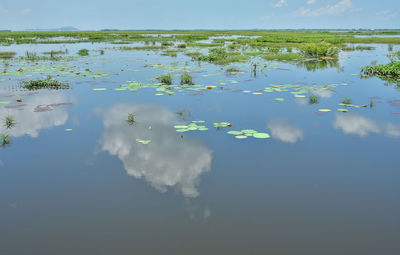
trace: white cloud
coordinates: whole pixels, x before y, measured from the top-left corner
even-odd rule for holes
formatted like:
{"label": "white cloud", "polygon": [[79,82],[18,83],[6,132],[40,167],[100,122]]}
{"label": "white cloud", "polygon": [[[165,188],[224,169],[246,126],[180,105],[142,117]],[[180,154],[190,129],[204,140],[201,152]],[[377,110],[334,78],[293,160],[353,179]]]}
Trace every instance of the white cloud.
{"label": "white cloud", "polygon": [[306,2],[308,5],[312,5],[316,3],[317,0],[310,0]]}
{"label": "white cloud", "polygon": [[284,6],[287,6],[287,0],[280,0],[274,4],[271,4],[272,7],[276,8],[280,8]]}
{"label": "white cloud", "polygon": [[[104,111],[101,114],[104,126],[104,132],[100,144],[102,150],[117,156],[123,162],[126,172],[130,175],[136,178],[143,178],[159,191],[164,192],[173,187],[180,191],[186,197],[195,197],[199,195],[197,187],[200,176],[205,172],[210,171],[211,163],[211,151],[201,141],[193,140],[188,137],[180,138],[181,134],[178,134],[173,127],[178,121],[175,113],[165,108],[154,105],[144,105],[134,106],[121,104]],[[133,126],[128,125],[125,120],[129,113],[136,113],[136,124]],[[136,141],[136,139],[151,140],[150,144],[144,145]]]}
{"label": "white cloud", "polygon": [[25,16],[29,14],[29,12],[30,14],[32,10],[30,8],[26,8],[24,9],[20,12],[21,14],[21,15]]}
{"label": "white cloud", "polygon": [[280,140],[283,142],[291,143],[295,143],[300,140],[303,139],[303,132],[302,130],[284,122],[279,120],[275,120],[275,121],[270,122],[267,126],[270,131],[273,138]]}
{"label": "white cloud", "polygon": [[313,17],[325,15],[340,15],[345,13],[354,9],[354,5],[351,0],[342,0],[333,5],[327,5],[327,6],[315,9],[302,7],[297,10],[293,13],[295,17],[296,16],[304,16]]}

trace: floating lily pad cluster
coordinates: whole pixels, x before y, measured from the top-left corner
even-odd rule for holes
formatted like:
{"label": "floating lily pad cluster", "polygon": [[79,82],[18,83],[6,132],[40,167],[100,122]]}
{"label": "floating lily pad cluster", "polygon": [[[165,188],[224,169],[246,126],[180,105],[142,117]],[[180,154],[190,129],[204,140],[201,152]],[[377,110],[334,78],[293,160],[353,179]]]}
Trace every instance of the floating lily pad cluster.
{"label": "floating lily pad cluster", "polygon": [[195,130],[202,131],[206,131],[209,129],[205,126],[201,125],[197,125],[197,123],[203,123],[206,121],[200,120],[196,121],[191,121],[193,122],[187,125],[175,125],[174,127],[176,130],[176,132],[180,132],[195,131]]}
{"label": "floating lily pad cluster", "polygon": [[214,127],[219,128],[227,127],[231,127],[232,125],[231,123],[227,122],[215,122],[214,125]]}
{"label": "floating lily pad cluster", "polygon": [[270,138],[270,135],[268,133],[260,132],[257,131],[252,129],[243,129],[245,130],[237,131],[228,131],[227,133],[235,136],[235,138],[240,139],[245,139],[249,137],[253,137],[259,139],[265,139]]}
{"label": "floating lily pad cluster", "polygon": [[136,139],[136,141],[142,144],[146,145],[150,143],[152,141],[150,140]]}

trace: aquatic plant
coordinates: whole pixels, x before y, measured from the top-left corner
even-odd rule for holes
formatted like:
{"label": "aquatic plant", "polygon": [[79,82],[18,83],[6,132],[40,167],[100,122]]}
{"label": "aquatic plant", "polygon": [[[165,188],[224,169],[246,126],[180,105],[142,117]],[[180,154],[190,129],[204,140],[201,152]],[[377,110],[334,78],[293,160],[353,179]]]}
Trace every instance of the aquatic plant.
{"label": "aquatic plant", "polygon": [[89,54],[89,50],[84,48],[82,49],[80,49],[77,54],[81,56],[88,56]]}
{"label": "aquatic plant", "polygon": [[129,113],[126,121],[128,124],[133,125],[135,122],[135,116],[137,116],[133,113]]}
{"label": "aquatic plant", "polygon": [[272,60],[285,61],[289,61],[300,60],[304,59],[304,56],[300,54],[291,52],[285,52],[281,53],[268,53],[262,56],[265,60]]}
{"label": "aquatic plant", "polygon": [[319,103],[319,101],[320,97],[316,95],[312,94],[309,96],[309,104],[315,104]]}
{"label": "aquatic plant", "polygon": [[163,56],[177,57],[177,52],[179,51],[173,50],[168,50],[164,51],[160,54]]}
{"label": "aquatic plant", "polygon": [[16,52],[0,52],[0,59],[8,59],[13,58],[16,54]]}
{"label": "aquatic plant", "polygon": [[184,49],[188,46],[185,44],[179,44],[177,47],[177,48]]}
{"label": "aquatic plant", "polygon": [[4,126],[8,129],[12,128],[14,127],[16,123],[13,117],[9,116],[7,116],[4,120],[5,124],[4,122]]}
{"label": "aquatic plant", "polygon": [[339,48],[336,47],[329,43],[325,42],[321,42],[319,43],[311,43],[300,46],[299,49],[301,53],[302,54],[307,57],[331,57],[335,58],[337,57],[339,52]]}
{"label": "aquatic plant", "polygon": [[227,64],[234,62],[240,62],[244,61],[248,59],[248,57],[240,54],[241,53],[235,52],[227,52],[225,48],[214,48],[209,50],[209,54],[207,55],[201,55],[195,58],[196,60],[200,61],[204,61],[216,64],[224,65]]}
{"label": "aquatic plant", "polygon": [[196,58],[202,55],[200,52],[186,52],[185,55],[186,55],[193,58],[194,59],[198,59]]}
{"label": "aquatic plant", "polygon": [[34,61],[38,59],[37,53],[36,52],[26,51],[25,54],[25,59],[30,61]]}
{"label": "aquatic plant", "polygon": [[172,74],[166,74],[162,75],[158,77],[157,76],[157,80],[158,80],[162,83],[167,85],[171,85],[172,83],[173,78]]}
{"label": "aquatic plant", "polygon": [[229,73],[238,73],[242,71],[237,67],[232,66],[232,67],[227,68],[225,71]]}
{"label": "aquatic plant", "polygon": [[48,89],[56,90],[61,89],[68,89],[69,87],[69,85],[67,83],[61,82],[55,79],[50,76],[47,76],[46,79],[38,80],[23,81],[22,87],[29,90]]}
{"label": "aquatic plant", "polygon": [[373,108],[375,106],[375,102],[372,100],[371,99],[369,104],[370,108]]}
{"label": "aquatic plant", "polygon": [[4,148],[9,145],[11,144],[11,139],[9,135],[4,134],[0,134],[1,143],[3,148]]}
{"label": "aquatic plant", "polygon": [[341,103],[344,104],[348,105],[352,104],[352,99],[348,98],[346,98],[342,100]]}
{"label": "aquatic plant", "polygon": [[379,64],[379,65],[375,63],[374,64],[365,66],[361,68],[361,73],[363,77],[367,77],[376,76],[383,80],[385,80],[391,82],[395,82],[400,83],[400,51],[389,55],[390,61],[388,64]]}
{"label": "aquatic plant", "polygon": [[358,45],[360,46],[345,46],[341,48],[342,50],[347,51],[352,51],[359,50],[357,51],[370,50],[375,50],[376,48],[372,46],[362,46]]}
{"label": "aquatic plant", "polygon": [[183,73],[185,74],[181,75],[180,80],[181,85],[192,85],[192,80],[193,80],[192,76],[187,73]]}

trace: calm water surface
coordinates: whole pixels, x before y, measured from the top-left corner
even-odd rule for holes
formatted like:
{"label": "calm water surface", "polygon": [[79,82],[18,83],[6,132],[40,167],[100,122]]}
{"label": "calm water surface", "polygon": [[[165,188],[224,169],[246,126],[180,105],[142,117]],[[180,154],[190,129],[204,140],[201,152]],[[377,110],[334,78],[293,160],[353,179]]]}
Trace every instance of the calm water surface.
{"label": "calm water surface", "polygon": [[[229,75],[219,66],[195,63],[180,52],[176,58],[162,56],[157,52],[116,50],[105,44],[73,44],[68,45],[20,45],[0,48],[15,51],[21,56],[27,50],[40,52],[67,48],[72,56],[81,48],[91,48],[91,56],[68,61],[28,63],[10,60],[7,72],[0,75],[0,119],[13,115],[17,124],[7,130],[1,123],[0,132],[11,136],[11,144],[0,149],[0,254],[271,254],[400,254],[400,169],[399,165],[400,123],[400,90],[376,78],[360,79],[360,67],[375,60],[379,63],[386,63],[387,45],[376,45],[376,51],[342,52],[339,62],[301,65],[253,60],[260,66],[255,76],[249,63],[234,65],[244,72]],[[20,81],[46,77],[47,74],[69,83],[72,89],[53,91],[28,91],[19,87]],[[154,77],[173,71],[176,85],[184,69],[194,77],[195,86],[161,88]],[[270,134],[270,139],[237,139],[226,131],[252,129]],[[173,125],[183,125],[202,119],[208,131],[177,132]],[[320,95],[320,104],[309,105],[307,96],[311,94]],[[339,105],[344,98],[351,98],[355,106],[349,107]],[[232,127],[214,128],[213,122],[230,122]],[[134,113],[136,121],[132,126],[125,121],[129,113]],[[150,144],[142,144],[136,139],[151,140]],[[106,47],[104,56],[94,51]],[[331,112],[320,112],[321,108],[330,108]],[[349,112],[338,112],[345,107]]]}

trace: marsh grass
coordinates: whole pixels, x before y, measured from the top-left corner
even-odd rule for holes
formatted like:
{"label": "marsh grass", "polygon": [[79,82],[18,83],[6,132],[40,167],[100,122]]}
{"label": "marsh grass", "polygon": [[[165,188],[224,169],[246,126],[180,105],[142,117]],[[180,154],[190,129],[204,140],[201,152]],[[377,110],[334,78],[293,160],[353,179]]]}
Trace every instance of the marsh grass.
{"label": "marsh grass", "polygon": [[84,48],[82,49],[81,49],[76,53],[80,56],[89,56],[89,50]]}
{"label": "marsh grass", "polygon": [[387,64],[376,64],[376,62],[361,68],[361,73],[363,77],[369,77],[376,76],[383,80],[390,82],[396,82],[398,85],[400,82],[400,51],[399,51],[389,55],[390,62]]}
{"label": "marsh grass", "polygon": [[337,58],[340,50],[336,47],[329,43],[325,42],[321,42],[319,43],[310,43],[302,45],[299,49],[302,55],[306,56],[307,57],[317,58],[324,57],[328,57]]}
{"label": "marsh grass", "polygon": [[347,46],[340,48],[345,51],[358,51],[371,50],[375,50],[376,48],[377,47],[369,46]]}
{"label": "marsh grass", "polygon": [[237,67],[232,66],[232,67],[227,68],[225,71],[229,73],[238,73],[242,71]]}
{"label": "marsh grass", "polygon": [[4,134],[0,134],[0,138],[3,149],[4,148],[9,145],[11,145],[11,139],[9,135]]}
{"label": "marsh grass", "polygon": [[6,118],[5,116],[4,122],[4,126],[8,129],[9,129],[13,128],[16,124],[16,123],[13,117],[9,116],[7,116]]}
{"label": "marsh grass", "polygon": [[133,125],[135,122],[135,116],[137,116],[133,113],[129,113],[126,121],[129,125]]}
{"label": "marsh grass", "polygon": [[165,49],[165,47],[161,46],[153,45],[149,45],[151,46],[137,46],[133,47],[129,46],[125,46],[118,48],[121,50],[127,51],[132,50],[147,50],[149,51],[154,50],[158,50]]}
{"label": "marsh grass", "polygon": [[198,59],[196,58],[200,56],[203,55],[199,52],[186,52],[185,55],[193,58],[194,59]]}
{"label": "marsh grass", "polygon": [[242,62],[246,61],[249,57],[239,54],[241,53],[235,52],[227,52],[225,48],[214,48],[209,50],[209,54],[207,55],[201,55],[195,58],[199,61],[204,61],[216,64],[223,65],[224,65],[235,62]]}
{"label": "marsh grass", "polygon": [[269,60],[286,61],[293,61],[300,60],[304,59],[304,56],[300,54],[291,52],[284,52],[280,53],[268,53],[262,56],[265,60]]}
{"label": "marsh grass", "polygon": [[0,52],[0,59],[9,59],[13,58],[16,54],[16,52]]}
{"label": "marsh grass", "polygon": [[65,83],[58,81],[50,76],[47,76],[46,79],[40,80],[36,80],[24,81],[22,85],[22,87],[26,89],[31,90],[47,89],[52,90],[65,89],[69,89],[69,85],[66,83]]}
{"label": "marsh grass", "polygon": [[319,102],[320,97],[316,95],[312,94],[309,96],[309,104],[318,104]]}
{"label": "marsh grass", "polygon": [[157,76],[157,80],[159,80],[159,82],[164,84],[167,85],[172,85],[173,78],[172,74],[166,74],[162,75],[158,77]]}
{"label": "marsh grass", "polygon": [[174,50],[166,50],[168,51],[164,51],[160,54],[163,56],[177,57],[177,53],[180,51]]}
{"label": "marsh grass", "polygon": [[25,59],[29,61],[35,61],[39,59],[36,52],[26,51],[25,54]]}
{"label": "marsh grass", "polygon": [[353,104],[352,103],[352,99],[348,98],[346,98],[342,100],[341,103],[347,105]]}
{"label": "marsh grass", "polygon": [[187,73],[185,73],[181,75],[180,80],[180,84],[183,85],[192,85],[193,81],[193,77]]}

